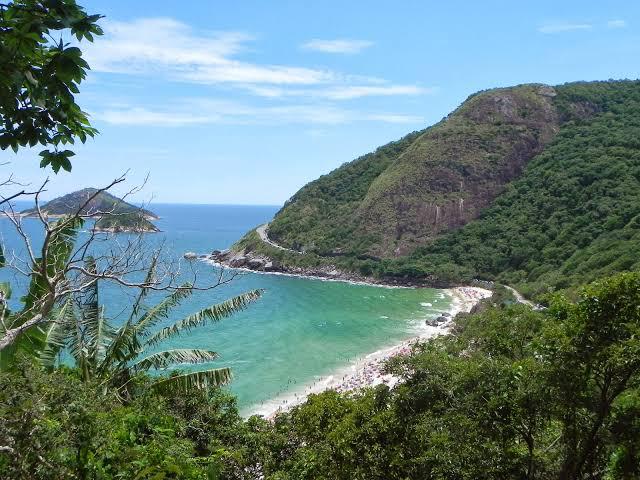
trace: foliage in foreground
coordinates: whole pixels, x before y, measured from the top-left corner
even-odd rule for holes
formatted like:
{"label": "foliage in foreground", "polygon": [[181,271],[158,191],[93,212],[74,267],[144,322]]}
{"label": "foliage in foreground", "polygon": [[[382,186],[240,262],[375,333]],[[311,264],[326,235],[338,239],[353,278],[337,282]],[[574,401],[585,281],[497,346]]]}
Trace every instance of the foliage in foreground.
{"label": "foliage in foreground", "polygon": [[628,479],[640,477],[640,274],[624,274],[585,288],[578,304],[557,297],[548,311],[537,313],[522,305],[500,309],[492,308],[481,314],[468,316],[460,322],[458,335],[426,343],[410,357],[395,362],[391,369],[405,377],[406,382],[391,392],[382,386],[355,398],[330,392],[310,399],[305,405],[277,419],[274,432],[287,454],[281,456],[281,446],[272,449],[280,478],[395,479],[415,478],[464,479],[522,478],[527,479]]}
{"label": "foliage in foreground", "polygon": [[[46,325],[45,347],[37,353],[44,367],[52,368],[56,364],[58,355],[63,349],[69,352],[84,382],[100,380],[105,389],[111,389],[121,395],[130,396],[130,382],[136,374],[153,370],[169,370],[179,364],[202,364],[214,362],[219,357],[215,351],[185,348],[160,350],[163,343],[204,325],[217,322],[238,312],[260,297],[261,290],[249,291],[218,304],[212,305],[162,327],[157,328],[184,299],[192,294],[194,286],[188,283],[168,295],[157,304],[148,306],[144,302],[151,288],[141,288],[128,319],[116,329],[104,315],[105,307],[99,303],[99,283],[97,281],[78,295],[70,295]],[[176,389],[186,393],[228,383],[231,378],[231,370],[227,368],[212,368],[160,377],[151,386],[158,390]],[[154,261],[147,274],[148,284],[156,273]],[[91,258],[87,263],[87,270],[95,270],[95,261]]]}
{"label": "foliage in foreground", "polygon": [[242,421],[231,398],[215,390],[184,395],[174,392],[156,393],[145,387],[146,378],[137,376],[131,399],[124,404],[112,394],[104,394],[91,383],[80,383],[77,372],[55,371],[49,375],[36,368],[22,365],[15,373],[0,375],[0,446],[7,447],[0,450],[0,468],[6,478],[21,478],[27,471],[32,478],[174,478],[275,479],[568,479],[626,480],[640,477],[640,274],[625,273],[583,288],[578,303],[559,296],[551,300],[549,310],[535,312],[525,306],[491,307],[481,313],[460,318],[455,334],[423,344],[410,356],[396,360],[388,367],[406,381],[391,391],[385,385],[356,394],[327,393],[312,396],[304,405],[277,417],[273,424],[255,417]]}
{"label": "foliage in foreground", "polygon": [[221,445],[232,445],[243,435],[244,427],[238,415],[233,398],[217,389],[191,392],[188,397],[179,394],[162,396],[151,392],[144,377],[139,377],[135,385],[138,393],[134,400],[124,405],[112,394],[104,395],[98,384],[82,382],[75,372],[57,370],[50,374],[23,362],[17,372],[0,374],[0,444],[3,448],[0,458],[0,468],[3,478],[39,479],[93,478],[100,479],[123,478],[131,479],[172,478],[191,479],[214,478],[220,463],[217,457]]}
{"label": "foliage in foreground", "polygon": [[74,95],[79,93],[79,85],[84,79],[89,68],[79,48],[66,42],[69,37],[74,37],[78,42],[82,40],[93,41],[94,36],[102,35],[102,29],[96,24],[102,15],[89,15],[73,0],[18,0],[0,4],[0,113],[0,148],[4,150],[10,147],[17,152],[19,148],[39,144],[54,148],[41,151],[41,167],[50,166],[56,174],[61,168],[69,172],[72,167],[69,159],[75,153],[63,147],[78,140],[84,143],[88,136],[92,137],[98,132],[90,125],[88,116],[75,101]]}

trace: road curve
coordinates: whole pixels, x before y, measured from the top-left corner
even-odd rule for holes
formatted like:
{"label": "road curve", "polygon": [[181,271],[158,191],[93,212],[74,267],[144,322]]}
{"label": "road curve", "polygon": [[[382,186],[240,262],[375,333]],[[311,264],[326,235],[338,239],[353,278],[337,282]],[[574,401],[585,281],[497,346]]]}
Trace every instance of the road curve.
{"label": "road curve", "polygon": [[288,251],[293,253],[300,254],[301,252],[291,249],[282,246],[270,240],[268,236],[268,229],[269,223],[258,226],[256,230],[261,240],[266,243],[273,247],[284,251]]}
{"label": "road curve", "polygon": [[537,307],[536,306],[535,304],[528,300],[521,294],[516,290],[510,286],[504,285],[505,288],[512,292],[518,303],[521,303],[529,306],[533,308]]}

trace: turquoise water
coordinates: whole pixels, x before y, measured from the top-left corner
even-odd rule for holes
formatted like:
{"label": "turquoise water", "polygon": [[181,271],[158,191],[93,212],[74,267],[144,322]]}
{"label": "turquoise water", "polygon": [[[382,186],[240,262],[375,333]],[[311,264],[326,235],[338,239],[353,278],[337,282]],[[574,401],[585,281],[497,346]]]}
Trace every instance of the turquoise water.
{"label": "turquoise water", "polygon": [[[438,290],[422,289],[387,288],[265,274],[243,273],[228,284],[209,291],[197,292],[176,309],[171,321],[247,290],[261,288],[265,290],[264,296],[245,311],[220,323],[206,326],[164,345],[168,347],[190,347],[216,350],[221,358],[210,366],[231,366],[235,379],[228,388],[237,395],[240,408],[246,412],[253,406],[293,389],[297,389],[350,363],[362,356],[416,335],[424,325],[424,319],[449,309],[449,299]],[[152,235],[151,242],[164,241],[168,254],[178,259],[187,251],[202,253],[228,247],[249,229],[270,220],[278,207],[190,205],[153,205],[153,210],[162,217],[157,223],[164,233]],[[134,292],[107,285],[102,289],[102,299],[115,323],[122,320],[133,301]],[[218,272],[213,266],[198,261],[191,264],[197,271],[202,284],[213,282]],[[18,240],[6,219],[0,222],[0,232],[9,249],[20,250]],[[38,223],[34,220],[24,220],[33,237],[38,237]],[[11,279],[15,285],[25,282],[5,270],[0,276]],[[149,301],[160,299],[155,294]]]}

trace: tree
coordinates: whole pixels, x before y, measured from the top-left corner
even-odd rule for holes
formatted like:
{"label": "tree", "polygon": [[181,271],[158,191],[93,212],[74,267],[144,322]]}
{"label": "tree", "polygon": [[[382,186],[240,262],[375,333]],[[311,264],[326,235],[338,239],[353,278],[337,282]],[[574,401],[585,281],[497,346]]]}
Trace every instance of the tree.
{"label": "tree", "polygon": [[[14,209],[11,202],[5,203],[5,207],[0,213],[10,221],[23,242],[26,254],[17,256],[5,251],[5,268],[11,268],[18,274],[27,277],[30,283],[27,293],[22,299],[23,307],[17,312],[10,312],[5,301],[0,302],[0,368],[6,367],[19,349],[32,353],[43,349],[46,335],[44,325],[50,323],[54,309],[64,304],[69,297],[89,290],[99,281],[112,283],[124,288],[171,292],[205,290],[210,290],[233,280],[235,273],[229,274],[221,269],[209,284],[201,285],[198,270],[184,271],[178,261],[164,256],[163,248],[147,244],[145,234],[127,235],[124,240],[112,241],[112,235],[92,229],[78,237],[78,231],[93,212],[86,213],[86,208],[95,197],[124,181],[125,177],[119,177],[105,187],[96,190],[70,214],[53,221],[49,220],[42,211],[39,197],[46,187],[47,181],[34,193],[36,218],[40,223],[44,232],[41,246],[36,247],[23,226],[23,219]],[[150,265],[154,265],[154,275],[143,277]],[[140,189],[135,188],[119,198],[123,200]],[[92,269],[87,269],[87,259],[93,255]],[[112,215],[113,211],[98,212],[103,216]],[[110,248],[96,248],[107,242]],[[6,285],[0,288],[1,292],[10,290]],[[188,278],[189,286],[184,285]]]}
{"label": "tree", "polygon": [[73,0],[19,0],[0,4],[0,148],[4,150],[10,147],[17,152],[20,147],[41,145],[54,147],[41,151],[41,167],[50,166],[56,174],[61,169],[71,171],[70,157],[75,153],[63,147],[78,140],[84,143],[88,136],[93,137],[97,132],[90,124],[88,116],[75,101],[74,94],[79,93],[79,85],[86,75],[89,66],[83,58],[80,49],[66,40],[73,36],[79,42],[83,40],[93,41],[94,35],[101,35],[102,31],[97,22],[102,15],[89,15]]}
{"label": "tree", "polygon": [[[199,480],[212,477],[207,474],[215,460],[208,456],[196,456],[193,441],[185,435],[186,419],[166,404],[184,396],[177,391],[167,396],[159,394],[148,388],[141,389],[139,397],[124,405],[113,392],[105,395],[95,382],[82,382],[73,371],[61,368],[49,373],[25,359],[13,372],[0,372],[0,472],[5,480],[120,479],[141,479],[162,478]],[[189,399],[198,402],[205,414],[203,420],[214,422],[218,411],[225,407],[220,404],[223,393],[213,388],[211,392],[196,392]],[[241,419],[233,419],[234,408],[232,404],[226,421],[228,430],[241,427]],[[215,439],[219,430],[214,425],[211,430],[211,440]]]}
{"label": "tree", "polygon": [[[127,321],[120,327],[114,328],[104,316],[104,306],[100,305],[98,282],[93,283],[75,296],[68,296],[65,302],[45,326],[46,336],[46,345],[39,355],[45,367],[55,367],[58,352],[62,349],[68,349],[84,382],[99,380],[107,388],[115,389],[119,394],[129,397],[127,386],[137,374],[151,370],[164,370],[176,364],[198,364],[211,362],[219,358],[215,351],[195,349],[175,349],[155,351],[155,347],[170,339],[210,322],[217,322],[238,312],[260,297],[261,290],[253,290],[206,308],[155,331],[154,327],[168,318],[170,313],[181,301],[192,293],[193,286],[188,283],[168,295],[155,306],[145,307],[143,303],[151,288],[141,288]],[[202,389],[227,383],[231,377],[230,368],[217,368],[184,373],[160,378],[152,384],[154,388],[163,390],[176,388],[186,392],[192,389]],[[148,272],[145,283],[150,283],[155,275],[156,265],[155,261]],[[86,271],[96,271],[94,259],[88,258]]]}
{"label": "tree", "polygon": [[557,416],[563,422],[562,443],[564,450],[564,459],[559,478],[577,480],[598,470],[611,452],[610,444],[620,433],[612,435],[615,425],[613,412],[617,410],[619,418],[624,405],[619,405],[619,399],[626,395],[626,402],[638,394],[632,390],[640,383],[640,273],[623,273],[595,283],[583,289],[578,303],[572,303],[563,298],[556,299],[551,305],[551,311],[556,321],[546,333],[543,345],[550,365],[548,382],[553,389]]}

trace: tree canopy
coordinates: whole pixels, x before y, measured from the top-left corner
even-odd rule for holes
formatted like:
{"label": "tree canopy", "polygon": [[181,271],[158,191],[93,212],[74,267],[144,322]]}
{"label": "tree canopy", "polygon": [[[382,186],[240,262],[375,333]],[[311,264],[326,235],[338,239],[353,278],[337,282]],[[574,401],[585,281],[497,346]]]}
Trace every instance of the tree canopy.
{"label": "tree canopy", "polygon": [[94,36],[103,34],[97,23],[101,15],[90,15],[73,0],[19,0],[0,4],[0,149],[12,148],[16,152],[22,147],[33,147],[38,144],[48,147],[40,152],[42,167],[50,166],[56,174],[61,168],[69,172],[72,168],[70,159],[75,153],[64,146],[79,140],[84,143],[88,137],[93,137],[98,131],[90,125],[88,116],[76,102],[75,95],[79,93],[79,85],[85,77],[89,67],[75,43],[84,40],[93,41]]}

